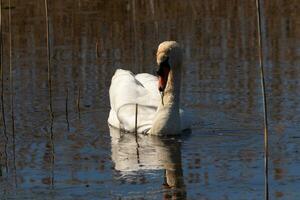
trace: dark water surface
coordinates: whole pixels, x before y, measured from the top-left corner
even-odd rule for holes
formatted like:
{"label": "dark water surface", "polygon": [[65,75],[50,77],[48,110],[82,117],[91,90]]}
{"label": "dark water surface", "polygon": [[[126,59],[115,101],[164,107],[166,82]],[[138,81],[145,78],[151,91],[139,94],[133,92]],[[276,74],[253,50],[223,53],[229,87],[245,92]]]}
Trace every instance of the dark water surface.
{"label": "dark water surface", "polygon": [[[11,76],[9,65],[9,41],[8,0],[3,0],[3,65],[4,83],[3,88],[5,123],[1,115],[0,153],[1,157],[0,199],[195,199],[264,199],[263,122],[257,40],[256,12],[255,1],[216,0],[210,1],[111,0],[107,1],[75,0],[49,0],[50,35],[53,120],[49,113],[49,93],[47,61],[45,11],[44,1],[26,0],[11,0],[12,66]],[[263,4],[263,34],[270,129],[270,199],[300,199],[300,134],[300,67],[300,25],[299,2],[290,0],[265,0]],[[110,107],[108,93],[111,77],[117,68],[129,69],[136,73],[144,72],[153,73],[155,65],[155,51],[160,42],[173,39],[179,42],[184,50],[184,67],[181,103],[195,114],[192,133],[179,138],[158,138],[147,136],[139,136],[138,143],[133,135],[119,136],[119,131],[108,129],[107,120]],[[14,119],[14,130],[12,120],[12,107]]]}

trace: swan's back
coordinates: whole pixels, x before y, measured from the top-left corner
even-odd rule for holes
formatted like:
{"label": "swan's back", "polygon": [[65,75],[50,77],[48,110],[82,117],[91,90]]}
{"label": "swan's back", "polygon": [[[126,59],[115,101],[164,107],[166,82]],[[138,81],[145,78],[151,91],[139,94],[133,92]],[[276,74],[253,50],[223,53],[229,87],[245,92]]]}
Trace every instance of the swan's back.
{"label": "swan's back", "polygon": [[129,71],[120,69],[117,69],[112,79],[111,85],[109,91],[111,109],[108,121],[110,125],[115,127],[121,129],[131,132],[135,131],[136,104],[138,104],[137,127],[138,133],[145,133],[151,128],[156,111],[160,101],[160,95],[157,89],[157,79],[155,76],[148,74],[140,74],[136,75],[136,76]]}

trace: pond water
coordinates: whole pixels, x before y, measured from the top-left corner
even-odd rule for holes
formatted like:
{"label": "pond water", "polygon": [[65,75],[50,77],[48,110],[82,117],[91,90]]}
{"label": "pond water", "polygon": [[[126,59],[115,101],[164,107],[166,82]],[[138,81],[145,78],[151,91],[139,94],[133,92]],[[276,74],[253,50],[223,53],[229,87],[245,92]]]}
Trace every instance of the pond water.
{"label": "pond water", "polygon": [[[101,1],[81,0],[49,1],[50,67],[52,73],[48,73],[45,10],[44,1],[26,0],[13,0],[10,8],[7,0],[2,0],[3,60],[3,93],[0,142],[0,199],[264,199],[264,149],[262,100],[258,56],[256,14],[255,1],[216,0],[210,1],[195,1],[119,0]],[[300,166],[300,104],[300,53],[299,4],[295,1],[281,1],[263,0],[263,45],[270,129],[270,167],[269,182],[271,199],[300,199]],[[153,73],[155,68],[155,52],[158,44],[165,40],[177,40],[184,50],[184,69],[182,86],[181,105],[195,114],[191,133],[178,138],[159,138],[141,135],[136,138],[130,134],[119,137],[119,130],[110,130],[106,122],[110,108],[108,94],[111,77],[117,68],[127,69],[137,73],[144,72]],[[11,29],[11,71],[10,66],[9,31]],[[51,99],[49,93],[48,74],[51,80]],[[11,26],[9,26],[9,10],[11,10]],[[50,104],[53,112],[51,117]]]}

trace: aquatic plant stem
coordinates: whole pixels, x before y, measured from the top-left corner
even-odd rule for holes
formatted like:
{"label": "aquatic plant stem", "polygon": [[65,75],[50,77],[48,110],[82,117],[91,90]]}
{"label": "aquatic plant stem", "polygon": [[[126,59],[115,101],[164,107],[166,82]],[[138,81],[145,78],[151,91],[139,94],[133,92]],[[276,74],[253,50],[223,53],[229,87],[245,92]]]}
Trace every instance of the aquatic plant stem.
{"label": "aquatic plant stem", "polygon": [[5,115],[4,100],[4,77],[3,58],[3,38],[2,25],[3,27],[2,20],[2,0],[0,0],[0,52],[0,58],[1,82],[1,108],[3,127],[3,132],[5,140],[4,150],[5,158],[5,162],[6,174],[8,174],[8,152],[7,154],[8,139],[6,123]]}
{"label": "aquatic plant stem", "polygon": [[45,10],[46,26],[46,30],[47,48],[47,63],[48,81],[49,99],[49,113],[52,120],[53,120],[54,116],[53,114],[52,97],[52,85],[51,68],[51,57],[50,44],[49,29],[49,25],[48,8],[48,2],[49,1],[45,0]]}
{"label": "aquatic plant stem", "polygon": [[51,156],[50,154],[51,160],[51,188],[54,189],[54,173],[55,157],[55,152],[54,141],[53,126],[53,120],[51,120],[50,125],[50,138],[51,148],[50,152],[51,150]]}
{"label": "aquatic plant stem", "polygon": [[268,128],[268,116],[266,91],[265,86],[265,82],[263,56],[262,39],[261,18],[261,9],[260,0],[256,0],[257,14],[257,29],[258,29],[257,33],[259,50],[259,61],[261,80],[261,84],[263,101],[264,121],[264,149],[265,173],[265,199],[268,200],[269,198],[269,186],[268,182],[269,168],[268,163],[269,165],[268,158],[269,157],[268,144],[269,140],[268,135],[269,135]]}
{"label": "aquatic plant stem", "polygon": [[137,123],[138,109],[138,104],[136,104],[136,105],[135,109],[136,107],[135,112],[135,133],[137,136]]}
{"label": "aquatic plant stem", "polygon": [[80,86],[78,86],[78,91],[77,102],[77,106],[78,116],[79,120],[81,117],[80,112],[81,114],[80,105],[80,100],[81,96],[80,98],[81,93]]}
{"label": "aquatic plant stem", "polygon": [[137,122],[138,118],[138,104],[136,104],[135,115],[135,138],[137,146],[136,150],[137,156],[138,165],[140,163],[139,148],[140,147],[138,141],[138,137],[137,126],[138,120]]}
{"label": "aquatic plant stem", "polygon": [[45,5],[45,10],[46,30],[46,37],[47,43],[46,41],[47,47],[47,63],[48,81],[49,101],[49,105],[50,125],[50,133],[51,153],[51,188],[54,189],[54,172],[55,156],[54,137],[53,128],[54,118],[52,100],[52,85],[51,66],[51,51],[50,44],[49,29],[49,25],[48,6],[48,1],[46,0],[44,1]]}
{"label": "aquatic plant stem", "polygon": [[65,106],[66,119],[67,125],[67,130],[70,131],[69,117],[68,108],[68,100],[69,96],[68,98],[69,94],[69,91],[67,87],[66,91],[66,95]]}
{"label": "aquatic plant stem", "polygon": [[1,69],[0,67],[1,73],[1,108],[3,124],[3,130],[4,136],[7,142],[8,140],[6,122],[5,116],[4,99],[4,76],[3,59],[3,38],[2,25],[3,27],[2,20],[2,0],[0,0],[0,38],[1,36],[0,41],[1,48],[0,50],[1,52],[0,59]]}
{"label": "aquatic plant stem", "polygon": [[97,40],[96,43],[96,58],[97,60],[100,56],[100,52],[99,48],[100,44],[99,46],[99,40]]}
{"label": "aquatic plant stem", "polygon": [[[8,173],[8,157],[7,148],[8,138],[6,130],[5,109],[4,111],[4,82],[3,63],[3,43],[2,20],[2,0],[0,0],[0,52],[0,62],[1,84],[1,108],[3,127],[3,132],[5,140],[4,146],[5,162],[5,169],[7,175]],[[0,170],[2,170],[1,167],[0,165]],[[1,163],[1,158],[0,161]],[[1,151],[0,153],[1,155]],[[1,172],[2,174],[2,171]]]}
{"label": "aquatic plant stem", "polygon": [[4,102],[4,76],[3,59],[3,32],[2,25],[3,27],[2,20],[2,0],[0,0],[0,33],[1,41],[0,39],[1,47],[1,54],[0,58],[1,68],[0,67],[1,73],[1,107],[3,126],[3,132],[5,139],[4,147],[5,159],[5,170],[8,175],[8,152],[7,154],[8,139],[6,123],[5,115]]}
{"label": "aquatic plant stem", "polygon": [[4,77],[3,58],[3,38],[2,25],[3,27],[2,20],[2,0],[0,0],[0,52],[0,62],[1,84],[1,108],[3,127],[3,132],[5,140],[4,150],[5,158],[5,165],[7,175],[8,173],[8,155],[7,151],[8,139],[6,123],[5,115],[4,100]]}
{"label": "aquatic plant stem", "polygon": [[[0,163],[0,177],[2,177],[2,166],[1,162]],[[2,159],[2,155],[0,151],[0,162],[1,160]]]}
{"label": "aquatic plant stem", "polygon": [[16,159],[16,155],[15,151],[16,147],[15,140],[15,128],[14,109],[14,81],[12,65],[12,24],[12,19],[11,8],[12,10],[11,4],[11,0],[8,1],[9,5],[8,13],[9,15],[9,58],[10,84],[11,102],[11,116],[12,130],[12,134],[13,152],[13,163],[14,173],[15,185],[17,188],[17,176]]}
{"label": "aquatic plant stem", "polygon": [[9,60],[10,78],[10,83],[11,101],[11,114],[12,126],[13,140],[14,138],[14,120],[14,91],[13,78],[12,61],[12,39],[11,22],[11,1],[9,0],[9,33]]}

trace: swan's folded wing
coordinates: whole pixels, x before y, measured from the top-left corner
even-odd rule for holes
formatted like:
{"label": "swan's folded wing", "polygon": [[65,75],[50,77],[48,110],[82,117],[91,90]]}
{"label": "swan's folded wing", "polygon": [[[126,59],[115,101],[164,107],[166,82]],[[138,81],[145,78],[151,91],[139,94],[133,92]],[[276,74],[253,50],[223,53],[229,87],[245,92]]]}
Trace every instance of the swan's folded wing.
{"label": "swan's folded wing", "polygon": [[140,73],[142,74],[137,74],[135,77],[151,94],[152,99],[151,100],[154,106],[155,105],[159,105],[159,103],[161,99],[158,88],[158,79],[157,77],[150,74],[144,73]]}
{"label": "swan's folded wing", "polygon": [[[114,126],[117,117],[120,125],[116,128],[121,128],[131,132],[135,131],[136,111],[136,105],[138,105],[137,126],[139,132],[144,132],[151,128],[153,119],[155,115],[159,101],[155,92],[150,89],[154,87],[154,79],[152,75],[147,76],[145,75],[135,77],[130,71],[118,69],[112,79],[110,90],[109,89],[110,97],[111,107],[114,113],[115,117],[109,117],[109,123]],[[145,85],[145,86],[140,82],[141,80]]]}

